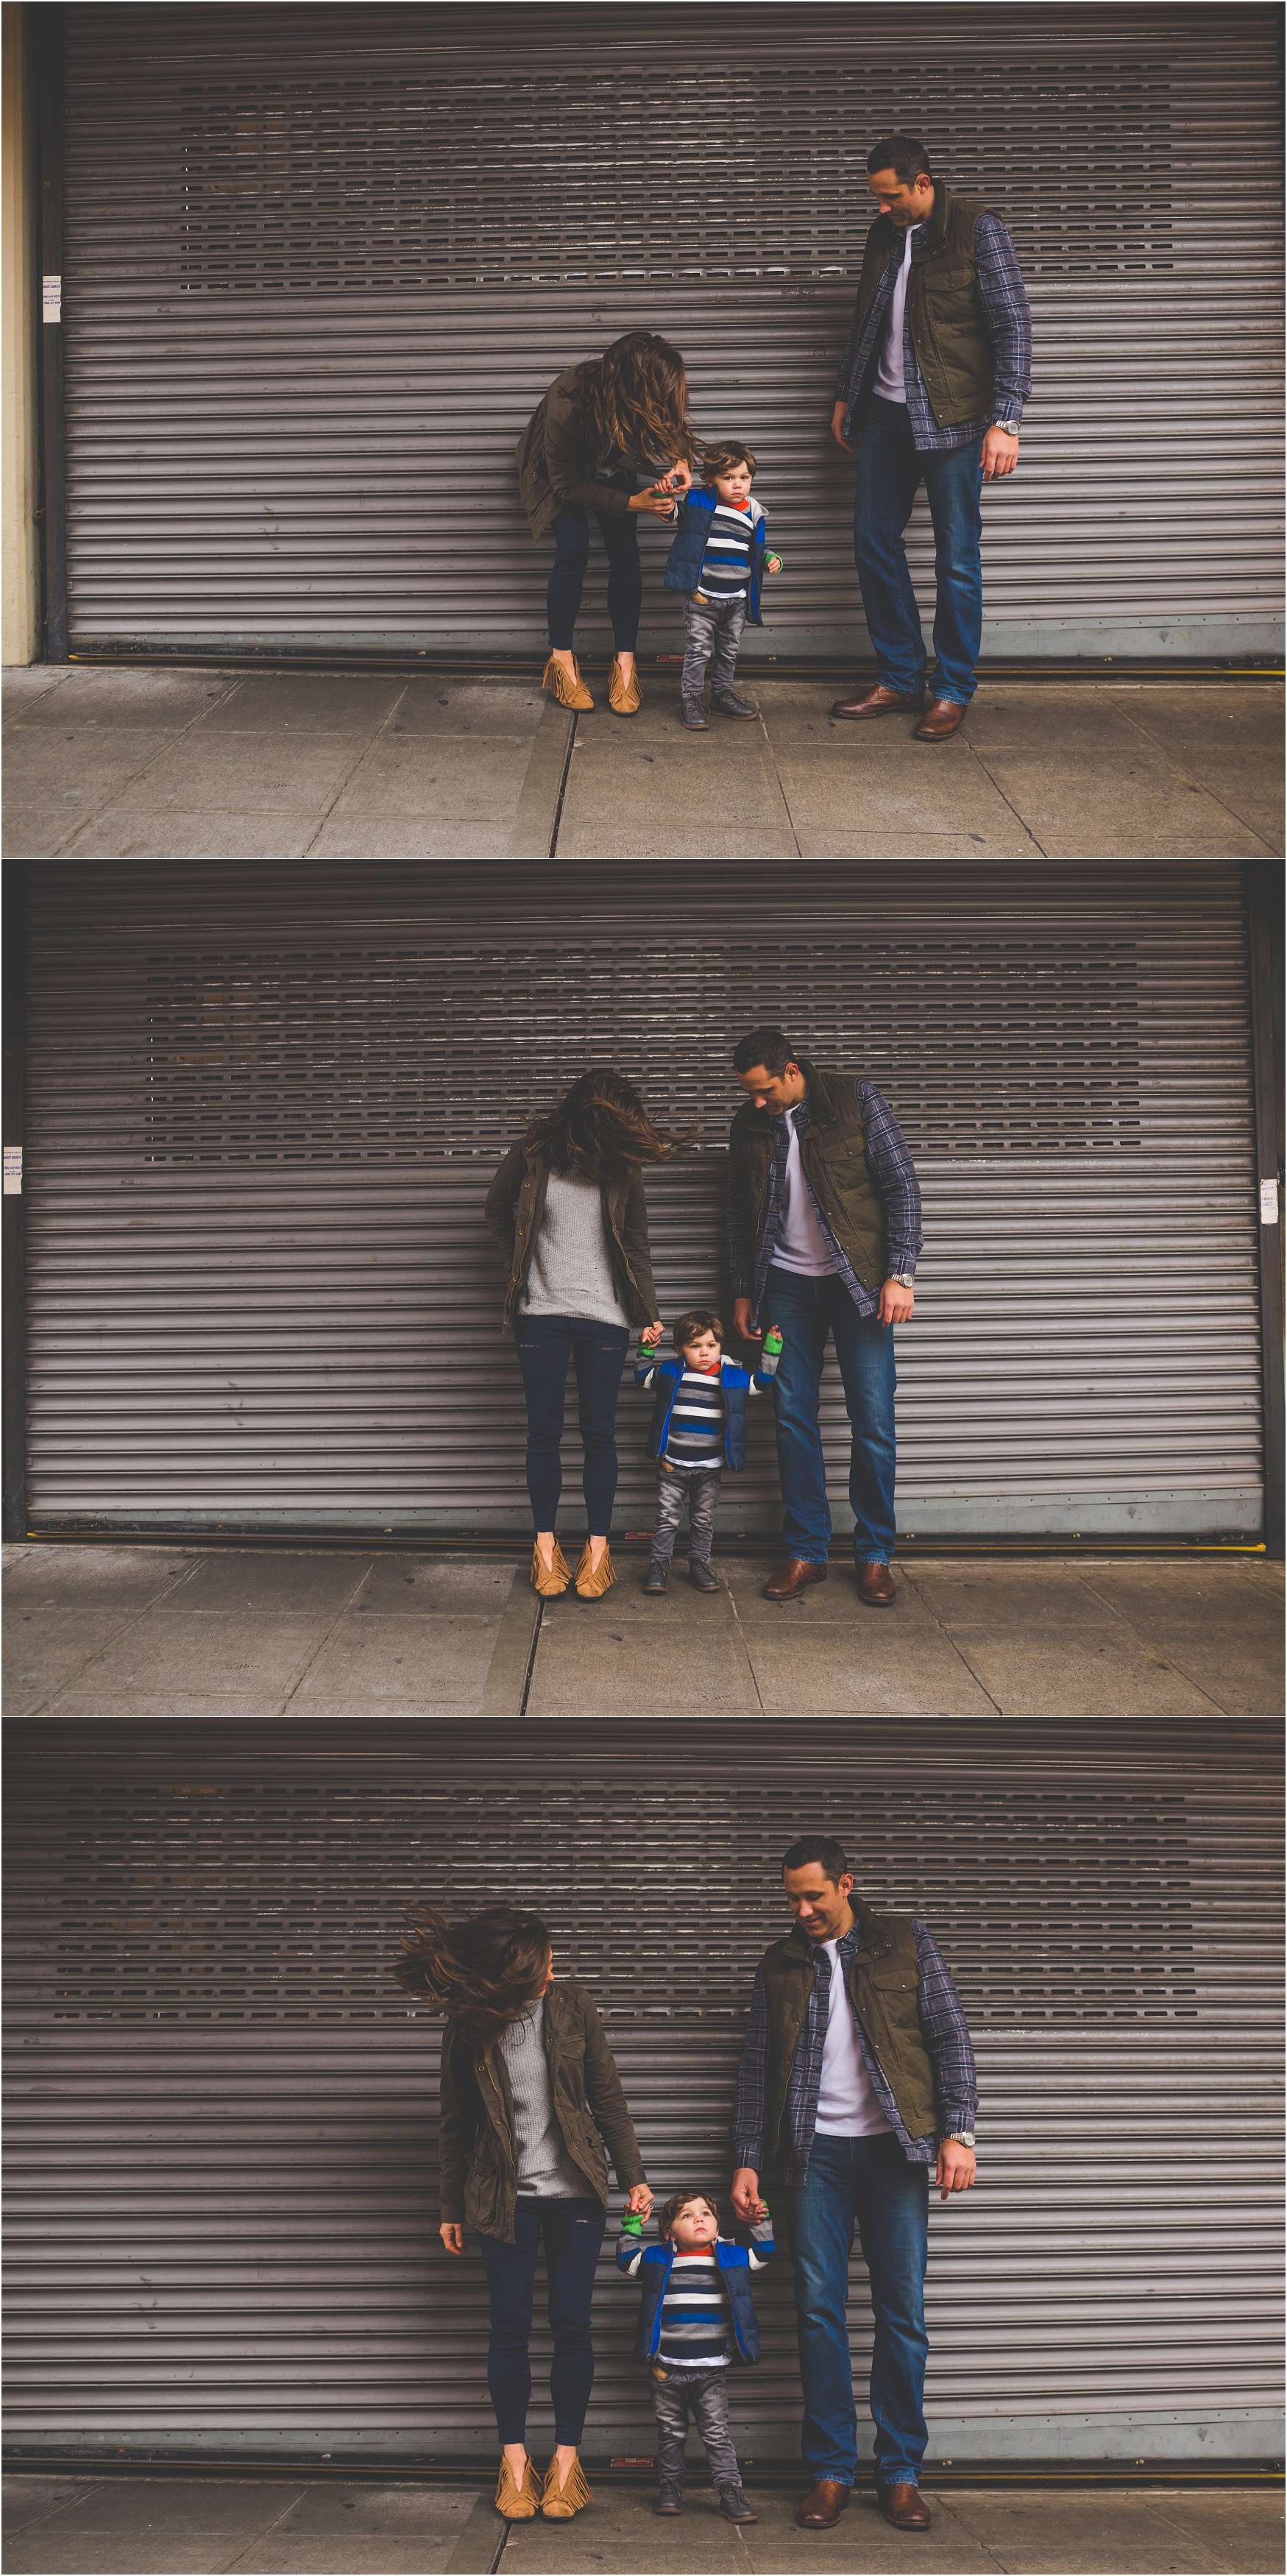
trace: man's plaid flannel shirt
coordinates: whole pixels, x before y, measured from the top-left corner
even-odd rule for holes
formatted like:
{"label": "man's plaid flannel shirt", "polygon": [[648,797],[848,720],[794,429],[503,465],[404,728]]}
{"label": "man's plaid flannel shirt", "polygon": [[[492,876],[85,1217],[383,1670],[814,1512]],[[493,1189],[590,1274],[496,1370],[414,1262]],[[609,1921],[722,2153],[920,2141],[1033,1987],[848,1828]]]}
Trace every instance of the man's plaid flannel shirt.
{"label": "man's plaid flannel shirt", "polygon": [[[908,2161],[933,2165],[941,2137],[976,2128],[978,2094],[975,2063],[964,2011],[946,1965],[926,1925],[914,1919],[913,1929],[920,1973],[917,2009],[934,2076],[939,2122],[938,2135],[912,2139],[899,2114],[890,2087],[870,2049],[855,2012],[855,2035],[873,2088]],[[814,1958],[815,1981],[790,2076],[778,2163],[785,2188],[804,2185],[815,2131],[830,1994],[831,1961],[821,1943]],[[768,2028],[763,1965],[756,1972],[733,2117],[735,2163],[763,2174]],[[857,1922],[836,1946],[845,1975],[863,1936]]]}
{"label": "man's plaid flannel shirt", "polygon": [[[920,1190],[909,1147],[892,1109],[875,1086],[858,1078],[854,1091],[863,1123],[865,1160],[887,1216],[887,1275],[903,1272],[913,1276],[923,1243]],[[752,1211],[735,1158],[730,1156],[726,1225],[729,1268],[733,1297],[752,1296],[757,1327],[767,1276],[780,1235],[784,1215],[789,1117],[802,1138],[810,1122],[808,1092],[800,1103],[775,1120],[774,1156],[759,1242],[754,1241]],[[805,1174],[811,1206],[842,1281],[860,1314],[877,1312],[882,1281],[861,1282],[828,1224]]]}
{"label": "man's plaid flannel shirt", "polygon": [[[994,389],[990,412],[965,423],[939,427],[934,418],[912,342],[910,298],[904,314],[904,381],[910,425],[916,450],[946,452],[972,444],[993,421],[1020,421],[1031,386],[1031,312],[1012,238],[997,218],[985,212],[976,223],[974,241],[977,292],[993,347]],[[857,298],[849,340],[837,380],[836,399],[859,404],[869,370],[873,378],[896,278],[905,253],[902,238],[895,245],[859,338]],[[913,240],[925,227],[912,226]],[[850,435],[861,426],[851,418]]]}

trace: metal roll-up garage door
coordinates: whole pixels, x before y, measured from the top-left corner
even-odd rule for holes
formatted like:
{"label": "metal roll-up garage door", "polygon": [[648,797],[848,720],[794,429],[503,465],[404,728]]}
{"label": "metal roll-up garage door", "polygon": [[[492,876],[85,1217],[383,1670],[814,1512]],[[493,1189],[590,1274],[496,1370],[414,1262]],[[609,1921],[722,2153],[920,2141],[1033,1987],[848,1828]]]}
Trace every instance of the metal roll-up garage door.
{"label": "metal roll-up garage door", "polygon": [[[468,1910],[501,1892],[549,1920],[560,1969],[588,1984],[605,2018],[655,2189],[727,2181],[734,2077],[755,1960],[785,1925],[778,1870],[788,1840],[820,1824],[844,1838],[868,1897],[923,1915],[941,1940],[971,2020],[980,2068],[980,2186],[967,2202],[931,2205],[929,2459],[1246,2458],[1273,2453],[1280,2376],[1277,1729],[1225,1727],[1171,1719],[1123,1725],[985,1724],[969,1736],[921,1720],[854,1731],[815,1719],[791,1747],[763,1720],[708,1731],[715,1798],[674,1798],[692,1729],[653,1725],[645,1764],[626,1774],[591,1722],[546,1734],[396,1726],[12,1726],[9,1792],[9,2439],[22,2445],[489,2454],[495,2445],[485,2379],[485,2296],[476,2257],[448,2271],[436,2242],[437,2025],[411,2013],[387,1971],[406,1901],[427,1894]],[[794,2455],[800,2404],[787,2262],[757,2285],[766,2360],[732,2384],[738,2448],[753,2457]],[[587,2449],[649,2451],[648,2404],[630,2355],[635,2297],[611,2272],[612,2228],[595,2305],[597,2372]],[[865,2281],[855,2265],[854,2361],[863,2412],[870,2339]],[[545,2426],[547,2352],[539,2294],[535,2416]]]}
{"label": "metal roll-up garage door", "polygon": [[[914,1323],[899,1336],[899,1528],[905,1536],[1004,1533],[1256,1536],[1263,1500],[1248,966],[1241,871],[1215,862],[1183,868],[902,866],[895,877],[798,868],[786,904],[733,867],[707,871],[698,937],[688,870],[597,887],[591,912],[578,871],[495,871],[473,888],[447,869],[67,866],[35,881],[27,1148],[30,1526],[339,1527],[485,1533],[528,1529],[520,1375],[499,1326],[500,1265],[481,1213],[491,1174],[524,1121],[590,1063],[614,1062],[674,1129],[698,1125],[693,1149],[647,1181],[662,1315],[725,1290],[723,1212],[733,1042],[748,1026],[777,1021],[819,1061],[865,1070],[892,1102],[919,1162],[927,1228]],[[724,1486],[723,1533],[775,1529],[779,1509],[770,1407],[752,1407],[748,1471]],[[652,1525],[644,1400],[627,1381],[619,1413],[618,1531]],[[838,1527],[849,1528],[844,1399],[829,1359],[822,1420]],[[564,1446],[567,1506],[578,1511],[579,1459],[571,1427]]]}
{"label": "metal roll-up garage door", "polygon": [[[757,651],[851,651],[859,605],[848,534],[853,470],[828,435],[869,213],[866,150],[891,127],[911,127],[957,190],[983,195],[1013,228],[1034,305],[1035,383],[1019,476],[984,496],[988,653],[1266,653],[1281,649],[1278,17],[1269,7],[927,7],[911,44],[900,7],[753,9],[714,74],[711,28],[669,9],[251,7],[74,6],[67,11],[64,302],[72,650],[118,643],[533,647],[543,640],[547,550],[534,548],[518,505],[513,443],[551,377],[631,326],[665,329],[689,359],[698,431],[749,440],[760,458],[760,494],[788,563]],[[659,583],[665,538],[646,531],[646,645],[673,646],[676,622]],[[923,500],[913,521],[914,577],[932,598],[932,547]],[[584,634],[604,638],[602,579],[593,575]]]}

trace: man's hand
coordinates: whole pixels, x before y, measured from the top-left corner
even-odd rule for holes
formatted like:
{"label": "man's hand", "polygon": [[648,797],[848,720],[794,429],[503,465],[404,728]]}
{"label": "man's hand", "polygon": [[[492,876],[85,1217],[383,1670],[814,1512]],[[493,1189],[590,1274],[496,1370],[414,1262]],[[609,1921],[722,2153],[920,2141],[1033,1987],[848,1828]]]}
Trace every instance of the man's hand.
{"label": "man's hand", "polygon": [[940,2192],[940,2199],[945,2202],[952,2192],[967,2190],[973,2186],[977,2173],[975,2152],[958,2141],[949,2139],[942,2142],[937,2159],[936,2179]]}
{"label": "man's hand", "polygon": [[755,1330],[753,1325],[754,1303],[750,1297],[740,1297],[734,1300],[734,1327],[739,1336],[745,1341],[763,1341],[763,1332]]}
{"label": "man's hand", "polygon": [[440,2226],[440,2236],[446,2251],[454,2255],[461,2256],[464,2251],[464,2241],[463,2228],[460,2223],[448,2222]]}
{"label": "man's hand", "polygon": [[889,1326],[909,1320],[914,1310],[914,1291],[891,1279],[886,1279],[882,1287],[878,1310],[878,1320],[882,1326]]}
{"label": "man's hand", "polygon": [[739,2168],[732,2179],[731,2196],[735,2212],[748,2224],[755,2224],[763,2205],[760,2196],[758,2174],[752,2168]]}
{"label": "man's hand", "polygon": [[1014,472],[1018,462],[1020,440],[994,426],[985,433],[982,451],[982,474],[985,482],[1001,478]]}
{"label": "man's hand", "polygon": [[855,454],[858,450],[845,434],[849,413],[849,403],[841,399],[834,407],[832,419],[832,435],[837,444],[848,454]]}
{"label": "man's hand", "polygon": [[631,2188],[626,2203],[626,2210],[646,2220],[650,2216],[654,2195],[651,2188],[646,2183]]}

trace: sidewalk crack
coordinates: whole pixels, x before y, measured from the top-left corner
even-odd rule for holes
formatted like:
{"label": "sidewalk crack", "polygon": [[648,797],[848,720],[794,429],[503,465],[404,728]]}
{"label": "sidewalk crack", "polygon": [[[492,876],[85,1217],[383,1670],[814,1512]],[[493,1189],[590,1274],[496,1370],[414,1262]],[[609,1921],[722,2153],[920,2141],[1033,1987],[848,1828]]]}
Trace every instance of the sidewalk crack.
{"label": "sidewalk crack", "polygon": [[925,1609],[954,1655],[960,1660],[995,1713],[999,1715],[1004,1714],[956,1639],[946,1627],[925,1596],[921,1593],[906,1565],[900,1567],[903,1581]]}
{"label": "sidewalk crack", "polygon": [[374,1560],[369,1560],[350,1593],[341,1603],[313,1649],[296,1673],[285,1695],[273,1713],[279,1717],[288,1713],[290,1704],[323,1657],[340,1621],[347,1613],[368,1581],[374,1568]]}
{"label": "sidewalk crack", "polygon": [[[1216,788],[1204,779],[1200,781],[1201,791],[1219,805],[1243,831],[1259,841],[1266,855],[1282,855],[1273,851],[1254,826],[1241,815]],[[1127,723],[1131,724],[1150,749],[1157,751],[1173,770],[1174,775],[1183,786],[1189,785],[1183,766],[1175,763],[1171,754],[1142,724],[1131,710],[1115,710]]]}
{"label": "sidewalk crack", "polygon": [[226,704],[240,684],[239,678],[227,689],[192,716],[187,723],[174,729],[163,746],[124,778],[88,813],[78,817],[51,855],[55,857],[62,856],[73,839],[101,819],[125,792],[167,758],[173,748],[217,707]]}
{"label": "sidewalk crack", "polygon": [[400,708],[408,692],[408,683],[399,692],[368,740],[338,780],[323,805],[314,830],[299,857],[305,858],[312,854],[317,841],[341,796],[354,781],[378,745],[393,716]]}
{"label": "sidewalk crack", "polygon": [[779,772],[765,718],[761,710],[758,719],[773,779],[780,797],[795,855],[799,859],[802,855],[789,800]]}
{"label": "sidewalk crack", "polygon": [[965,747],[995,792],[999,795],[1039,854],[1045,858],[1048,854],[1039,841],[1036,833],[1002,787],[973,743],[967,736]]}
{"label": "sidewalk crack", "polygon": [[106,1656],[120,1639],[161,1604],[182,1590],[198,1570],[204,1558],[198,1557],[191,1566],[183,1569],[173,1582],[158,1589],[157,1593],[122,1617],[104,1640],[72,1671],[50,1689],[37,1707],[27,1713],[33,1717],[48,1713],[50,1702],[72,1689]]}
{"label": "sidewalk crack", "polygon": [[1083,1588],[1143,1646],[1161,1664],[1182,1679],[1205,1700],[1209,1710],[1224,1715],[1233,1714],[1210,1696],[1209,1692],[1171,1655],[1160,1652],[1154,1640],[1147,1636],[1126,1611],[1096,1588],[1095,1583],[1085,1571],[1078,1568],[1078,1579]]}
{"label": "sidewalk crack", "polygon": [[233,2555],[221,2563],[217,2576],[229,2576],[251,2553],[259,2550],[269,2536],[283,2524],[309,2491],[300,2486],[277,2515],[235,2550]]}
{"label": "sidewalk crack", "polygon": [[759,1687],[758,1680],[746,1633],[737,1608],[736,1600],[731,1587],[726,1583],[725,1588],[738,1638],[741,1644],[755,1697],[756,1711],[761,1714],[766,1713]]}
{"label": "sidewalk crack", "polygon": [[548,853],[551,859],[557,856],[558,841],[565,799],[569,782],[571,759],[576,743],[579,718],[577,712],[573,710],[555,802]]}

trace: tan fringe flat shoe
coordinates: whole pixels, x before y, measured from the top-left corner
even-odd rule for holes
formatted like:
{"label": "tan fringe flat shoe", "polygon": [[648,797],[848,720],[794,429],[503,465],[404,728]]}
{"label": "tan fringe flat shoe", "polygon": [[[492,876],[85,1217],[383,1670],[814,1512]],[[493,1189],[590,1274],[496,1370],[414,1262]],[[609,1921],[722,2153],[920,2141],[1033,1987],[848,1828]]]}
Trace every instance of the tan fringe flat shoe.
{"label": "tan fringe flat shoe", "polygon": [[592,2496],[578,2457],[572,2464],[565,2484],[559,2485],[557,2457],[552,2455],[544,2485],[541,2507],[543,2517],[549,2519],[569,2519],[593,2501]]}
{"label": "tan fringe flat shoe", "polygon": [[615,1582],[616,1578],[610,1555],[610,1548],[606,1547],[596,1570],[591,1568],[589,1546],[587,1542],[577,1569],[575,1583],[577,1594],[582,1600],[591,1601],[601,1598]]}
{"label": "tan fringe flat shoe", "polygon": [[522,2487],[516,2483],[508,2460],[503,2452],[494,2501],[496,2511],[506,2519],[515,2521],[535,2518],[541,2508],[541,2497],[530,2456],[526,2462]]}
{"label": "tan fringe flat shoe", "polygon": [[566,672],[550,655],[543,676],[542,687],[551,693],[559,703],[570,710],[585,711],[593,708],[594,701],[580,674],[579,666],[574,656],[573,663],[574,679],[570,681]]}
{"label": "tan fringe flat shoe", "polygon": [[551,1566],[547,1569],[541,1556],[538,1545],[534,1544],[530,1582],[542,1597],[561,1597],[571,1585],[572,1575],[557,1539],[554,1545]]}
{"label": "tan fringe flat shoe", "polygon": [[633,716],[639,711],[641,700],[636,665],[628,681],[622,675],[619,659],[614,658],[609,675],[609,704],[612,712],[621,717]]}

